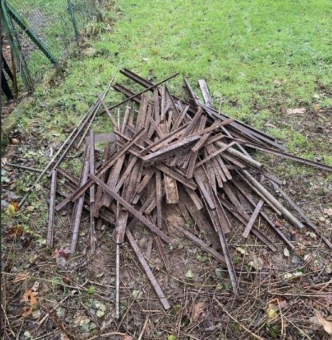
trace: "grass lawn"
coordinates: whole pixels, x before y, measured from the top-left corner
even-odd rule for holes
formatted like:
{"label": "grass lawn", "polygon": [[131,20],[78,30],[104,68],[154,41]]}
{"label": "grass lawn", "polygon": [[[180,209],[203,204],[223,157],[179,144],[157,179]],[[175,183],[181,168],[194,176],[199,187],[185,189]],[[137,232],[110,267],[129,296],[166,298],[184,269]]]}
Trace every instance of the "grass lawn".
{"label": "grass lawn", "polygon": [[[332,166],[332,2],[327,0],[285,0],[269,1],[263,0],[187,1],[153,0],[147,1],[119,0],[109,1],[102,15],[103,21],[86,26],[87,37],[79,57],[70,59],[66,63],[46,74],[42,83],[37,86],[31,102],[19,118],[17,130],[22,144],[8,146],[8,154],[29,160],[32,166],[41,168],[49,162],[46,152],[50,147],[57,148],[104,89],[119,65],[157,82],[179,71],[179,76],[166,85],[180,97],[184,97],[182,76],[187,77],[192,85],[196,85],[199,79],[206,79],[216,108],[229,115],[272,135],[285,144],[291,153]],[[317,222],[325,209],[332,208],[328,198],[332,191],[332,175],[271,156],[258,154],[257,158],[265,162],[268,169],[288,184],[287,190],[306,212]],[[20,223],[33,235],[38,234],[39,251],[44,253],[47,218],[47,193],[40,188],[30,195],[28,209],[21,212],[14,218],[6,216],[5,223],[8,227]],[[32,184],[35,174],[30,172],[17,178],[10,189],[23,196],[28,182]],[[281,330],[274,323],[258,330],[264,339],[277,339]],[[111,131],[112,127],[107,117],[97,116],[93,127],[96,133]],[[286,333],[293,339],[310,338],[307,332],[292,326],[292,334]],[[124,97],[111,90],[106,100],[109,105],[118,103]],[[11,249],[10,260],[15,263],[23,260],[17,249]],[[237,315],[249,329],[253,325],[241,314],[240,305]],[[238,324],[234,323],[224,333],[239,332]],[[80,159],[73,157],[70,166],[81,168]],[[297,113],[291,113],[290,109],[304,109]],[[165,338],[165,333],[160,332],[159,338]],[[118,74],[117,79],[123,81],[122,76]],[[332,224],[329,219],[325,226]]]}
{"label": "grass lawn", "polygon": [[[309,114],[304,117],[324,125],[326,119],[331,119],[330,113],[322,117],[316,114],[317,110],[332,107],[332,27],[331,23],[332,5],[331,1],[197,1],[193,2],[179,1],[154,1],[149,2],[119,1],[109,7],[116,12],[106,17],[106,24],[116,17],[120,20],[111,28],[89,39],[81,60],[70,60],[65,70],[64,80],[54,87],[54,81],[45,82],[37,90],[33,114],[39,121],[46,111],[57,117],[65,108],[69,122],[78,118],[94,100],[97,92],[101,92],[118,65],[131,69],[143,76],[159,80],[175,72],[187,77],[193,83],[202,78],[206,78],[217,107],[233,117],[241,119],[287,142],[291,152],[297,152],[297,146],[307,146],[298,152],[313,158],[313,154],[300,127],[291,124],[304,118],[300,116],[290,117],[286,113],[286,109],[304,107]],[[182,77],[178,77],[168,86],[182,94]],[[332,157],[323,150],[315,150],[331,165]],[[120,96],[110,96],[109,101],[116,102]],[[56,118],[53,129],[59,129]],[[286,119],[290,124],[281,124]],[[43,119],[41,125],[48,121]]]}

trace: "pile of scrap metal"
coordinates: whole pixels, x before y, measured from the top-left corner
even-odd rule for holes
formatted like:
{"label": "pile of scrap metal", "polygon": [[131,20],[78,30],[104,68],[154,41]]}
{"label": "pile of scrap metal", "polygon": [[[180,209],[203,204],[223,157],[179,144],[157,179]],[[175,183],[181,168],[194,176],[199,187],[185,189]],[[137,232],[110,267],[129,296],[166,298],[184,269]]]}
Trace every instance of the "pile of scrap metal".
{"label": "pile of scrap metal", "polygon": [[[199,82],[204,99],[202,103],[195,94],[185,78],[185,86],[190,96],[187,102],[175,97],[162,82],[155,84],[125,69],[119,71],[144,89],[138,94],[119,84],[113,85],[114,89],[123,93],[128,98],[109,108],[105,102],[106,91],[98,99],[58,152],[57,157],[63,152],[54,166],[54,158],[49,165],[53,165],[51,192],[48,245],[53,246],[55,213],[73,202],[71,253],[75,251],[84,207],[90,214],[90,240],[91,252],[95,250],[99,223],[108,223],[114,225],[114,240],[118,245],[127,240],[136,254],[165,310],[171,306],[168,302],[133,236],[134,228],[148,228],[160,243],[172,244],[172,237],[167,221],[167,205],[173,205],[188,224],[171,226],[219,261],[227,268],[234,293],[239,294],[238,276],[231,257],[228,241],[235,229],[233,223],[240,225],[242,238],[255,237],[271,251],[277,251],[276,246],[267,235],[266,229],[275,234],[288,248],[294,248],[293,243],[275,223],[274,218],[283,216],[295,228],[310,227],[332,249],[331,244],[280,187],[281,181],[265,171],[263,166],[249,154],[248,149],[260,150],[331,171],[331,167],[305,160],[288,154],[275,139],[247,125],[228,117],[214,109],[205,82]],[[87,142],[80,179],[60,168],[61,161],[82,131],[86,127],[80,142]],[[113,133],[95,134],[89,127],[96,113],[100,109],[108,115],[114,127]],[[106,144],[102,157],[97,159],[95,149],[99,142]],[[70,194],[61,194],[62,188],[56,177],[61,177]],[[117,253],[117,303],[119,282],[119,247]],[[287,203],[287,208],[275,197],[282,196]],[[56,193],[66,197],[56,204]],[[257,179],[258,175],[265,178],[266,187]],[[114,114],[114,108],[119,108],[118,118]],[[188,228],[193,220],[197,228]],[[273,187],[279,194],[274,196],[271,192]]]}

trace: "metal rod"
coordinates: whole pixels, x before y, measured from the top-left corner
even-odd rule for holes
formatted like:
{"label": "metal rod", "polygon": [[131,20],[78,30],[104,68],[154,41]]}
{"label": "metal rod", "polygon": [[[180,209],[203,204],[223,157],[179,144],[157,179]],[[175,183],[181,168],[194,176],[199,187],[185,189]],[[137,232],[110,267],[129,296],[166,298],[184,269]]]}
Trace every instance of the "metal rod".
{"label": "metal rod", "polygon": [[177,76],[180,73],[177,73],[163,80],[158,83],[151,86],[140,92],[136,94],[131,96],[123,101],[110,107],[109,110],[110,111],[122,105],[146,92],[169,80]]}
{"label": "metal rod", "polygon": [[290,222],[295,226],[300,229],[304,228],[304,225],[288,210],[272,195],[252,176],[245,170],[241,171],[241,172],[246,179],[254,186],[256,187],[258,191],[272,203],[288,220]]}
{"label": "metal rod", "polygon": [[47,243],[48,247],[53,247],[54,226],[55,199],[56,195],[57,173],[57,170],[53,170],[52,175],[51,185],[50,198],[49,217],[48,224]]}
{"label": "metal rod", "polygon": [[119,307],[120,307],[120,267],[120,245],[118,242],[116,245],[116,288],[115,297],[116,301],[115,306],[116,311],[115,312],[115,318],[118,319],[119,319],[120,313]]}
{"label": "metal rod", "polygon": [[44,170],[36,169],[34,168],[21,165],[9,163],[5,163],[4,166],[8,166],[12,167],[21,168],[23,169],[32,171],[37,172],[41,172]]}
{"label": "metal rod", "polygon": [[158,282],[153,274],[144,257],[137,245],[129,229],[127,227],[126,234],[127,238],[138,259],[140,262],[147,276],[157,295],[159,299],[165,310],[167,310],[171,307],[162,290]]}

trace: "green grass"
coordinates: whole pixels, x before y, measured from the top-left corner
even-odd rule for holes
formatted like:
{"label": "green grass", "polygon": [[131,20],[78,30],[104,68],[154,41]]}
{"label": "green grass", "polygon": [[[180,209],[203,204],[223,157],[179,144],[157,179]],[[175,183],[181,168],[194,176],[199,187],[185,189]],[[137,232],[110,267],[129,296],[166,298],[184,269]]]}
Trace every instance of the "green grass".
{"label": "green grass", "polygon": [[[99,23],[93,23],[86,28],[90,36],[79,59],[70,59],[64,67],[59,69],[45,79],[35,92],[35,100],[20,121],[21,128],[26,131],[32,126],[38,127],[41,132],[49,132],[49,139],[59,142],[64,139],[67,130],[75,124],[105,87],[118,65],[129,68],[141,75],[158,81],[178,71],[181,75],[168,84],[172,91],[182,97],[182,76],[187,76],[194,87],[200,78],[206,79],[217,108],[230,115],[269,133],[287,144],[291,152],[311,158],[320,156],[331,165],[331,147],[324,141],[311,140],[306,137],[307,131],[300,126],[308,117],[290,116],[285,113],[288,108],[304,107],[311,113],[311,104],[317,104],[324,109],[332,106],[332,28],[329,21],[332,16],[332,2],[326,0],[310,1],[243,1],[187,1],[153,0],[148,2],[120,0],[110,5],[110,12],[104,11],[104,30]],[[311,115],[313,124],[323,124],[331,119],[330,113],[324,111],[323,115]],[[112,91],[106,101],[114,104],[123,98]],[[111,130],[111,125],[98,124],[96,129]]]}

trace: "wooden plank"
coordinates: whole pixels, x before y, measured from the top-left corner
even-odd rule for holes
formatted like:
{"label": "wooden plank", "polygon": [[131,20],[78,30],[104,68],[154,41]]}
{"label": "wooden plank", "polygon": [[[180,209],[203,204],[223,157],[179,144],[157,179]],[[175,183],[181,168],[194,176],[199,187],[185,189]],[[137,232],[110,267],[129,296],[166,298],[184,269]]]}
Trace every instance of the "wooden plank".
{"label": "wooden plank", "polygon": [[[116,161],[130,149],[133,144],[135,144],[138,139],[144,134],[145,130],[146,129],[141,129],[143,130],[138,131],[132,139],[132,140],[127,143],[123,146],[119,152],[118,152],[110,159],[96,172],[96,176],[101,176],[107,172],[115,163]],[[70,201],[74,202],[75,201],[84,194],[89,187],[93,184],[93,180],[88,180],[85,184],[73,193],[70,197],[63,201],[68,201],[67,203]]]}
{"label": "wooden plank", "polygon": [[204,206],[202,202],[198,196],[195,192],[195,191],[189,188],[185,187],[184,188],[185,190],[198,210],[200,210],[204,208]]}
{"label": "wooden plank", "polygon": [[[112,189],[114,190],[120,176],[121,171],[125,160],[126,155],[122,155],[117,161],[113,168],[112,168],[108,179],[106,184]],[[105,207],[109,206],[112,200],[112,197],[108,195],[108,194],[104,192],[103,199],[103,203],[102,203]]]}
{"label": "wooden plank", "polygon": [[[225,208],[235,217],[242,223],[246,226],[248,221],[249,221],[250,217],[246,216],[244,216],[240,213],[238,211],[234,206],[219,196],[220,201]],[[277,250],[277,249],[271,241],[261,232],[256,228],[252,226],[252,233],[266,245],[273,252]]]}
{"label": "wooden plank", "polygon": [[[96,248],[96,241],[97,235],[96,237],[95,222],[94,214],[95,206],[95,196],[96,190],[95,185],[91,185],[90,190],[90,227],[89,231],[90,237],[90,253],[92,254],[95,252]],[[89,146],[90,144],[89,165],[89,170],[91,174],[95,174],[95,135],[92,129],[90,131],[90,141]]]}
{"label": "wooden plank", "polygon": [[211,160],[207,162],[206,162],[204,166],[203,167],[207,176],[209,180],[210,187],[216,194],[217,190],[217,186],[215,173],[213,165],[211,161]]}
{"label": "wooden plank", "polygon": [[187,104],[182,110],[178,118],[175,122],[174,127],[174,129],[177,129],[181,124],[188,111],[189,107]]}
{"label": "wooden plank", "polygon": [[156,151],[142,157],[143,160],[146,161],[153,159],[166,153],[170,151],[172,151],[184,146],[200,138],[201,137],[197,135],[197,136],[188,137],[183,139],[181,137],[179,141],[175,142],[163,147]]}
{"label": "wooden plank", "polygon": [[143,255],[139,249],[129,229],[127,229],[126,234],[128,240],[137,257],[143,268],[147,276],[157,295],[164,309],[167,310],[171,307],[162,290],[158,282],[154,276]]}
{"label": "wooden plank", "polygon": [[127,210],[121,207],[119,207],[116,220],[116,227],[114,231],[113,239],[116,244],[120,244],[124,242],[124,236],[126,232],[128,217],[129,219],[129,215]]}
{"label": "wooden plank", "polygon": [[165,187],[166,199],[167,204],[177,204],[179,200],[179,196],[177,187],[177,183],[175,179],[165,174],[164,177],[164,183]]}
{"label": "wooden plank", "polygon": [[[102,205],[102,200],[103,192],[101,188],[99,186],[96,190],[95,204],[93,214],[95,218],[97,218],[99,214],[99,211]],[[109,155],[110,148],[110,144],[108,143],[105,148],[104,150],[102,162],[102,167],[108,159]],[[106,174],[105,173],[99,177],[103,181],[105,181],[105,176]]]}
{"label": "wooden plank", "polygon": [[[132,170],[129,177],[128,178],[128,187],[126,191],[123,196],[126,201],[130,202],[132,199],[136,190],[138,178],[140,177],[141,168],[142,164],[141,160],[138,160]],[[136,156],[131,156],[134,157]]]}
{"label": "wooden plank", "polygon": [[145,188],[150,180],[154,174],[155,173],[155,169],[152,167],[150,168],[149,168],[142,180],[137,186],[136,189],[136,193],[141,193]]}
{"label": "wooden plank", "polygon": [[154,120],[157,126],[159,124],[160,120],[160,107],[159,92],[158,88],[155,88],[153,93],[154,109]]}
{"label": "wooden plank", "polygon": [[192,152],[196,153],[203,147],[207,140],[210,136],[211,132],[210,133],[206,133],[199,139],[195,145],[191,148]]}
{"label": "wooden plank", "polygon": [[198,80],[198,81],[203,97],[203,99],[206,105],[212,108],[213,108],[213,102],[211,97],[209,91],[208,87],[204,79],[202,79]]}
{"label": "wooden plank", "polygon": [[226,214],[221,204],[217,195],[215,195],[216,207],[218,217],[220,221],[220,225],[224,233],[226,234],[230,232],[231,232],[231,226]]}
{"label": "wooden plank", "polygon": [[142,128],[145,126],[146,114],[147,114],[148,98],[147,94],[143,94],[141,97],[141,101],[137,117],[136,126],[137,129]]}
{"label": "wooden plank", "polygon": [[[187,136],[189,137],[197,135],[204,135],[204,134],[212,132],[225,125],[229,124],[233,122],[233,119],[226,119],[228,120],[221,121],[217,121],[213,123],[210,127],[200,130],[196,132],[193,132]],[[220,138],[222,138],[223,135],[222,134]]]}
{"label": "wooden plank", "polygon": [[196,164],[196,168],[202,165],[206,162],[213,158],[221,153],[222,153],[230,147],[234,145],[235,143],[236,142],[231,142],[231,143],[226,145],[218,150],[207,157],[203,159],[203,160]]}
{"label": "wooden plank", "polygon": [[188,125],[188,123],[181,126],[181,127],[175,130],[169,134],[164,136],[164,137],[151,144],[143,150],[141,152],[141,156],[145,155],[148,151],[152,150],[153,152],[158,150],[160,148],[164,147],[170,142],[175,139],[180,137],[183,133],[183,131]]}
{"label": "wooden plank", "polygon": [[183,201],[180,199],[178,203],[178,205],[180,209],[182,215],[185,221],[188,223],[190,222],[191,218],[187,209]]}
{"label": "wooden plank", "polygon": [[[287,245],[292,249],[296,248],[295,247],[292,242],[288,239],[280,229],[276,228],[274,224],[265,213],[264,214],[261,209],[260,214],[272,229],[285,243]],[[242,195],[251,205],[253,207],[257,206],[256,205],[249,194],[244,190],[243,186],[235,182],[233,183],[236,188]]]}
{"label": "wooden plank", "polygon": [[194,174],[195,168],[196,163],[198,155],[198,152],[195,152],[191,151],[190,155],[190,159],[187,168],[186,176],[188,179],[192,179]]}
{"label": "wooden plank", "polygon": [[200,108],[199,108],[192,119],[185,131],[183,135],[183,137],[186,137],[190,135],[195,128],[198,123],[199,120],[203,113],[203,110]]}
{"label": "wooden plank", "polygon": [[208,180],[204,171],[202,167],[198,168],[197,168],[194,174],[194,177],[199,188],[207,203],[211,209],[215,209],[215,205],[213,202],[213,200],[208,191],[205,185],[206,184],[208,184]]}
{"label": "wooden plank", "polygon": [[[190,153],[186,155],[185,161],[183,162],[182,169],[187,169],[186,173],[186,177],[190,179],[191,178],[193,177],[194,166],[195,166],[197,158],[198,152],[194,151],[190,151]],[[203,130],[206,124],[207,118],[206,116],[202,116],[200,120],[200,122],[195,130],[195,132],[202,130]]]}
{"label": "wooden plank", "polygon": [[[179,191],[180,196],[179,205],[181,211],[183,215],[186,215],[188,211],[189,213],[194,221],[198,226],[204,237],[208,243],[213,245],[214,248],[218,248],[219,244],[217,241],[217,235],[214,230],[210,223],[203,214],[202,210],[198,210],[188,194],[184,190],[182,187]],[[184,216],[187,221],[190,221],[190,216]],[[180,205],[184,204],[185,208]]]}
{"label": "wooden plank", "polygon": [[260,199],[253,213],[250,218],[244,231],[242,235],[243,237],[247,238],[251,230],[256,219],[259,214],[262,207],[264,203],[264,201]]}
{"label": "wooden plank", "polygon": [[238,281],[235,270],[233,262],[229,251],[227,242],[218,217],[217,211],[209,208],[207,209],[213,224],[219,237],[219,239],[227,267],[229,275],[233,289],[234,294],[239,297],[239,290]]}
{"label": "wooden plank", "polygon": [[177,172],[174,171],[167,167],[166,165],[162,164],[154,164],[153,166],[176,180],[186,186],[194,190],[196,190],[197,186],[192,180],[189,180],[185,177]]}
{"label": "wooden plank", "polygon": [[162,179],[161,176],[161,172],[157,170],[156,173],[156,179],[155,186],[156,194],[157,212],[157,226],[160,228],[162,228],[163,221],[162,206],[162,188],[161,183]]}
{"label": "wooden plank", "polygon": [[104,183],[97,177],[94,175],[90,175],[90,178],[99,185],[102,186],[103,190],[104,190],[116,200],[126,209],[146,226],[153,232],[159,236],[163,241],[169,244],[171,244],[171,240],[165,233],[158,229],[158,227],[156,226],[134,208],[126,201],[120,196],[113,191]]}

